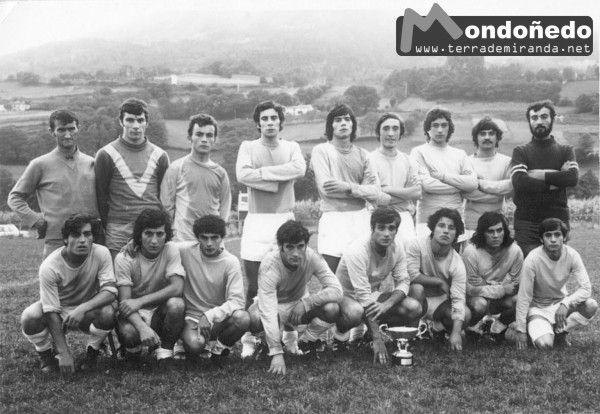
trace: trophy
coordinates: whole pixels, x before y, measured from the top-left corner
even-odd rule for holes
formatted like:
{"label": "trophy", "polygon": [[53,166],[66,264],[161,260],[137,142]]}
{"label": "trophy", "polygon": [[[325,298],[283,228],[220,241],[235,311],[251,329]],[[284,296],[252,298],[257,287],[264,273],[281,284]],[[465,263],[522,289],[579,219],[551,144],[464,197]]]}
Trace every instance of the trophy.
{"label": "trophy", "polygon": [[412,366],[413,361],[413,357],[412,353],[408,351],[409,344],[409,340],[415,338],[418,332],[418,328],[410,327],[390,327],[386,324],[384,324],[379,327],[381,333],[396,341],[397,343],[398,350],[392,354],[392,363],[395,365],[408,366]]}

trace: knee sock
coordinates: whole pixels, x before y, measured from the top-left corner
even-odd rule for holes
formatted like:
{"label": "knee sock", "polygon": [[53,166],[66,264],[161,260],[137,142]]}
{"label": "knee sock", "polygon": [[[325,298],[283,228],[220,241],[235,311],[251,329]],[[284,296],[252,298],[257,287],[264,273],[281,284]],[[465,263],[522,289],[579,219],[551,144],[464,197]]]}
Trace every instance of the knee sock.
{"label": "knee sock", "polygon": [[52,349],[52,341],[50,333],[48,328],[44,328],[41,332],[34,334],[30,335],[23,333],[23,334],[28,341],[33,344],[37,352],[43,352]]}
{"label": "knee sock", "polygon": [[349,340],[350,342],[354,342],[363,338],[363,337],[367,331],[367,326],[363,323],[362,323],[357,326],[349,330]]}
{"label": "knee sock", "polygon": [[297,330],[291,331],[286,331],[284,330],[282,334],[282,341],[284,345],[284,347],[291,350],[292,349],[297,348],[298,334]]}
{"label": "knee sock", "polygon": [[158,347],[155,351],[155,356],[157,360],[165,359],[174,357],[173,356],[173,349],[167,349],[160,347]]}
{"label": "knee sock", "polygon": [[103,330],[98,328],[91,322],[89,329],[88,341],[86,347],[91,346],[94,350],[98,350],[104,342],[104,341],[111,331],[109,330]]}
{"label": "knee sock", "polygon": [[216,340],[211,348],[211,352],[212,354],[221,355],[223,351],[227,349],[231,351],[232,347],[224,345],[220,340]]}
{"label": "knee sock", "polygon": [[332,332],[334,339],[344,342],[349,341],[351,332],[351,330],[347,331],[343,333],[339,332],[338,328],[334,325],[332,329]]}
{"label": "knee sock", "polygon": [[500,333],[507,329],[507,325],[506,325],[499,321],[499,319],[495,319],[492,325],[491,324],[490,332],[493,333]]}
{"label": "knee sock", "polygon": [[309,323],[307,327],[300,340],[309,341],[313,342],[319,339],[320,334],[328,330],[332,325],[332,324],[324,321],[317,317]]}

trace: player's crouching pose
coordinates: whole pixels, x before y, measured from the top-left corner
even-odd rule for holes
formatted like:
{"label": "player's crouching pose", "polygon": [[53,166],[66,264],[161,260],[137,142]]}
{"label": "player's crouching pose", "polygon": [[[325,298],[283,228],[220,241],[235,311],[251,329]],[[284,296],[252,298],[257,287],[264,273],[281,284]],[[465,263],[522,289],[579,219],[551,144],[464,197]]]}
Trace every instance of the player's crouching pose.
{"label": "player's crouching pose", "polygon": [[[264,329],[270,355],[272,359],[269,372],[282,375],[286,373],[280,327],[289,326],[293,327],[303,324],[309,324],[299,340],[299,348],[304,354],[315,353],[320,345],[319,335],[323,333],[337,320],[339,312],[339,303],[342,298],[342,290],[339,282],[322,257],[308,246],[310,233],[300,222],[291,220],[283,224],[276,233],[276,237],[279,250],[270,252],[263,260],[259,269],[258,290],[258,302],[252,305],[249,310],[251,321],[250,332],[259,333]],[[307,283],[315,275],[323,288],[314,294],[308,294]]]}
{"label": "player's crouching pose", "polygon": [[217,361],[222,357],[229,355],[232,347],[248,329],[250,322],[249,314],[244,310],[244,292],[243,279],[239,260],[223,248],[223,239],[226,234],[226,222],[216,215],[207,215],[194,221],[193,232],[198,241],[179,244],[182,262],[187,274],[184,289],[184,297],[186,304],[185,324],[182,335],[183,342],[186,352],[191,355],[199,355],[208,348],[209,341],[216,340],[210,349],[212,361]]}
{"label": "player's crouching pose", "polygon": [[87,353],[80,366],[82,370],[93,368],[97,361],[100,347],[114,326],[114,309],[111,304],[116,299],[117,291],[110,253],[106,247],[93,243],[96,230],[92,225],[93,217],[87,214],[77,213],[68,217],[62,228],[62,235],[65,246],[52,252],[44,261],[39,269],[40,289],[40,300],[24,310],[21,319],[22,330],[27,340],[33,344],[40,355],[42,372],[51,372],[60,368],[61,373],[71,373],[75,371],[75,360],[66,341],[65,333],[67,329],[78,329],[89,332],[89,339],[86,346]]}
{"label": "player's crouching pose", "polygon": [[435,336],[441,339],[445,335],[444,330],[450,333],[449,340],[450,349],[454,351],[462,351],[462,341],[461,332],[464,326],[468,326],[471,316],[470,310],[466,306],[465,300],[466,288],[466,273],[464,264],[459,254],[454,250],[453,245],[460,235],[464,233],[464,226],[459,213],[454,209],[442,208],[433,213],[428,219],[427,225],[431,232],[429,237],[415,239],[407,246],[407,267],[411,282],[410,294],[421,302],[426,314],[424,318],[431,321],[430,329]]}
{"label": "player's crouching pose", "polygon": [[152,209],[144,209],[134,223],[132,241],[115,257],[115,271],[119,293],[119,307],[118,328],[126,349],[126,358],[132,361],[138,360],[143,345],[152,348],[156,347],[155,354],[160,369],[170,369],[173,365],[173,349],[183,327],[184,303],[182,297],[185,273],[181,263],[179,252],[175,244],[171,242],[172,232],[170,218],[166,212]]}
{"label": "player's crouching pose", "polygon": [[[539,235],[542,245],[532,250],[524,260],[520,287],[518,294],[516,314],[517,348],[521,350],[527,349],[527,332],[534,346],[541,349],[549,349],[556,345],[570,346],[567,336],[568,333],[583,326],[587,326],[596,313],[598,306],[596,300],[591,298],[591,285],[589,277],[580,255],[572,248],[563,244],[568,232],[566,224],[556,217],[543,220],[539,227]],[[572,294],[567,295],[566,285],[570,281],[575,282],[577,288]]]}
{"label": "player's crouching pose", "polygon": [[[408,296],[410,281],[407,271],[406,257],[402,243],[396,243],[396,234],[401,222],[401,217],[397,211],[389,207],[379,207],[372,213],[370,221],[371,233],[367,236],[357,239],[345,250],[336,273],[343,287],[344,297],[340,305],[340,316],[333,331],[334,335],[334,350],[345,349],[350,335],[349,329],[359,325],[364,321],[373,340],[374,361],[385,365],[391,361],[378,328],[379,324],[386,323],[391,326],[417,325],[423,309],[418,301]],[[382,283],[390,274],[393,280],[393,290],[386,292],[379,292]]]}

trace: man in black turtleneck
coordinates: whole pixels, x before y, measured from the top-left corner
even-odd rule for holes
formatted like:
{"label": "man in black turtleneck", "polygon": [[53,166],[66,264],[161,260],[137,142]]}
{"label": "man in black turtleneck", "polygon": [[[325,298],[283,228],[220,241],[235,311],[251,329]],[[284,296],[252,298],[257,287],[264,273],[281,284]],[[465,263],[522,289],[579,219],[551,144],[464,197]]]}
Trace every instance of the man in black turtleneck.
{"label": "man in black turtleneck", "polygon": [[551,133],[556,113],[553,103],[548,100],[532,103],[527,109],[526,116],[533,136],[529,143],[520,145],[514,148],[512,156],[512,164],[511,177],[514,188],[514,201],[516,208],[514,219],[515,238],[522,250],[525,257],[534,248],[541,244],[537,230],[541,222],[547,218],[559,218],[569,226],[569,212],[567,201],[566,187],[575,187],[578,181],[579,170],[572,145],[558,144]]}

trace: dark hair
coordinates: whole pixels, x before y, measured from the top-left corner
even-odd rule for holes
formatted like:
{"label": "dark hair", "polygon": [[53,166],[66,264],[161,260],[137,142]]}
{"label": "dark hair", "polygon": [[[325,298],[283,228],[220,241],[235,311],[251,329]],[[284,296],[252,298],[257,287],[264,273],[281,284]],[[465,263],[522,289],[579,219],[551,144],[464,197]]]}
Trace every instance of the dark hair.
{"label": "dark hair", "polygon": [[434,230],[438,223],[440,219],[444,217],[452,220],[456,229],[456,236],[454,242],[464,233],[464,225],[461,217],[459,213],[456,209],[442,208],[430,215],[427,221],[427,226],[431,231],[430,238],[432,238]]}
{"label": "dark hair", "polygon": [[514,241],[510,234],[510,231],[507,218],[503,214],[496,212],[485,212],[479,217],[476,230],[471,239],[471,242],[478,248],[485,248],[485,233],[490,227],[502,222],[504,234],[504,238],[502,242],[501,247],[505,248],[510,246]]}
{"label": "dark hair", "polygon": [[198,125],[198,127],[209,126],[211,125],[214,126],[214,130],[215,140],[218,135],[218,128],[216,120],[211,115],[207,114],[198,114],[190,117],[189,121],[188,130],[188,136],[191,137],[194,129],[194,125]]}
{"label": "dark hair", "polygon": [[566,240],[569,230],[567,224],[561,220],[557,218],[547,218],[540,223],[539,228],[539,235],[540,239],[543,239],[543,234],[549,231],[560,229],[561,233]]}
{"label": "dark hair", "polygon": [[377,121],[375,125],[375,134],[378,141],[380,141],[380,130],[381,126],[386,120],[391,119],[395,119],[399,121],[400,125],[400,138],[404,135],[406,131],[404,122],[402,118],[398,115],[394,113],[389,112],[384,114],[377,120]]}
{"label": "dark hair", "polygon": [[545,107],[549,109],[552,122],[555,119],[556,113],[554,105],[552,101],[548,99],[545,100],[539,101],[538,101],[531,104],[527,107],[526,114],[526,118],[529,122],[530,116],[530,111],[532,111],[536,112],[540,110]]}
{"label": "dark hair", "polygon": [[268,100],[260,103],[254,108],[253,115],[253,119],[259,132],[261,132],[260,123],[260,114],[264,111],[270,109],[274,109],[278,114],[280,122],[279,130],[281,131],[283,128],[283,124],[285,120],[285,111],[283,106],[277,103],[272,100]]}
{"label": "dark hair", "polygon": [[352,121],[352,129],[350,138],[350,142],[352,142],[356,139],[357,123],[356,117],[350,106],[342,103],[338,103],[330,110],[327,116],[326,121],[325,135],[326,135],[328,141],[331,141],[333,137],[333,122],[334,118],[346,115],[349,115]]}
{"label": "dark hair", "polygon": [[145,115],[146,122],[149,122],[149,117],[148,106],[146,102],[142,100],[135,98],[129,98],[122,103],[119,108],[119,120],[123,122],[124,114],[126,112],[130,114],[137,115]]}
{"label": "dark hair", "polygon": [[304,227],[300,221],[292,220],[288,220],[277,229],[276,238],[278,245],[282,246],[286,243],[294,244],[299,243],[303,241],[308,244],[310,237],[310,233],[306,227]]}
{"label": "dark hair", "polygon": [[55,126],[56,121],[61,121],[65,125],[69,123],[75,122],[78,127],[79,125],[79,121],[76,114],[70,110],[64,109],[60,109],[51,113],[49,119],[49,126],[51,131],[54,132]]}
{"label": "dark hair", "polygon": [[455,130],[455,126],[452,117],[451,113],[448,109],[441,107],[435,107],[427,112],[425,119],[423,123],[424,132],[428,143],[430,139],[428,132],[431,128],[431,124],[437,119],[444,118],[448,121],[449,125],[448,134],[446,138],[446,143],[450,139]]}
{"label": "dark hair", "polygon": [[144,209],[136,219],[134,223],[133,236],[132,236],[135,246],[140,247],[142,246],[142,235],[145,229],[150,229],[157,228],[164,225],[166,237],[165,242],[171,241],[173,235],[170,216],[166,211],[155,209]]}
{"label": "dark hair", "polygon": [[215,234],[219,235],[223,238],[226,234],[226,222],[220,217],[216,215],[204,215],[194,221],[193,228],[193,232],[197,240],[201,234]]}
{"label": "dark hair", "polygon": [[99,220],[89,214],[85,213],[73,213],[66,219],[62,227],[61,232],[63,240],[67,240],[69,236],[79,237],[81,230],[85,224],[91,224],[92,232],[95,241],[99,228]]}
{"label": "dark hair", "polygon": [[473,127],[472,132],[472,138],[475,146],[477,147],[479,146],[478,139],[478,134],[482,131],[489,130],[493,130],[496,135],[496,147],[499,147],[499,142],[502,138],[503,132],[493,120],[490,116],[485,116]]}
{"label": "dark hair", "polygon": [[384,206],[376,208],[371,214],[370,223],[371,229],[373,232],[377,224],[386,224],[394,222],[398,228],[401,222],[401,218],[397,211],[390,207]]}

